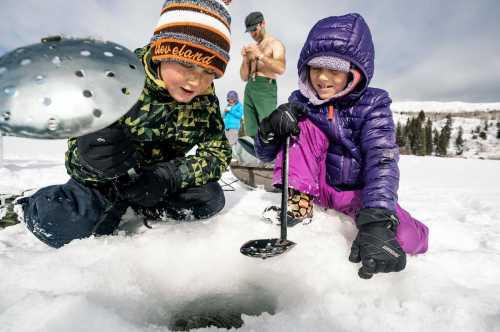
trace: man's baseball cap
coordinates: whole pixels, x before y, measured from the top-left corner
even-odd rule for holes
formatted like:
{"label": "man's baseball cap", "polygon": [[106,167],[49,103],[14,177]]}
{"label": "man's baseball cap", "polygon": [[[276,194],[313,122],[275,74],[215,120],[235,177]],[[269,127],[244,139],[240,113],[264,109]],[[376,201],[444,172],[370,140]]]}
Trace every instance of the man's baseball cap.
{"label": "man's baseball cap", "polygon": [[260,12],[251,12],[245,19],[245,25],[246,29],[245,32],[250,32],[255,30],[258,24],[262,23],[264,21],[264,17],[262,13]]}

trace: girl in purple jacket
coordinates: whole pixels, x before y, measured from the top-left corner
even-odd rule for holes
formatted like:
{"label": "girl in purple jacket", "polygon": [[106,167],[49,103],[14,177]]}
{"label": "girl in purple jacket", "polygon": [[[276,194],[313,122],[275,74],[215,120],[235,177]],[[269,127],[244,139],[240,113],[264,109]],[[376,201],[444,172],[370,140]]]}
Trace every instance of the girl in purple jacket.
{"label": "girl in purple jacket", "polygon": [[258,157],[264,161],[272,161],[277,157],[273,183],[281,185],[281,148],[286,137],[291,134],[293,138],[290,150],[289,179],[289,225],[293,225],[312,217],[313,208],[312,201],[323,207],[332,208],[353,218],[359,231],[351,249],[349,261],[363,263],[358,273],[361,278],[370,278],[374,273],[402,271],[406,263],[406,253],[413,254],[423,253],[427,250],[428,228],[400,207],[397,203],[399,149],[395,140],[395,129],[390,108],[391,100],[386,91],[368,86],[374,71],[374,48],[369,28],[359,13],[322,19],[313,26],[302,49],[298,63],[299,90],[292,93],[288,103],[282,105],[262,121],[256,139],[256,150]]}

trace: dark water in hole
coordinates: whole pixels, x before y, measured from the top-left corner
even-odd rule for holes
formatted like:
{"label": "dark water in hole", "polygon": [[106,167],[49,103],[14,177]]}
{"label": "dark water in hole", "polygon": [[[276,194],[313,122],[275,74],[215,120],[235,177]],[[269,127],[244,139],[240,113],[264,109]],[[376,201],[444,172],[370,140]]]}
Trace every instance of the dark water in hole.
{"label": "dark water in hole", "polygon": [[271,314],[275,314],[276,305],[276,301],[274,297],[263,289],[250,291],[233,294],[220,294],[206,295],[185,303],[173,312],[167,324],[168,328],[174,331],[188,331],[188,330],[208,327],[231,328],[238,328],[243,325],[242,314],[254,316],[258,316],[265,312]]}

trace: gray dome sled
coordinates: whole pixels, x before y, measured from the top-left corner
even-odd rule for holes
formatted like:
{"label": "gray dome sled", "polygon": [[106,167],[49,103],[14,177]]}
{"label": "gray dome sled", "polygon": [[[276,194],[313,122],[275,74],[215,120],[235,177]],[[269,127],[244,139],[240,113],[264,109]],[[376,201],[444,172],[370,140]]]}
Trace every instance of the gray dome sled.
{"label": "gray dome sled", "polygon": [[106,127],[124,115],[136,102],[143,88],[145,77],[143,67],[133,52],[122,46],[108,41],[101,41],[88,38],[64,38],[57,36],[43,39],[41,43],[19,48],[0,57],[0,130],[8,135],[33,138],[58,139],[83,135]]}

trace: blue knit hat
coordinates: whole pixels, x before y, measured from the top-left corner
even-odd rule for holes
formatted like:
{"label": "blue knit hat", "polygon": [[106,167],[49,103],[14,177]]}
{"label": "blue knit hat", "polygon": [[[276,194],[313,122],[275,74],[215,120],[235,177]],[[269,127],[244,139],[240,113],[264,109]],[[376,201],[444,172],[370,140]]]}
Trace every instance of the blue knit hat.
{"label": "blue knit hat", "polygon": [[239,99],[237,92],[233,90],[232,90],[228,92],[227,95],[226,99],[229,99],[238,101]]}

